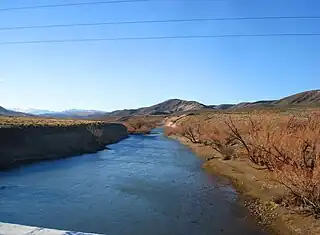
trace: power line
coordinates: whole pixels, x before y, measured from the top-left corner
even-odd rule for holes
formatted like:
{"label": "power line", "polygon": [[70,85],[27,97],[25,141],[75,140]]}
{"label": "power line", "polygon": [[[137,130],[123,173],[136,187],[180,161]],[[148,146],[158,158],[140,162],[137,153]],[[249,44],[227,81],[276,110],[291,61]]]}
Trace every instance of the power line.
{"label": "power line", "polygon": [[174,1],[179,1],[184,2],[182,1],[191,2],[199,1],[206,2],[213,2],[226,1],[224,0],[111,0],[107,1],[103,1],[85,2],[72,3],[58,4],[44,5],[26,6],[12,7],[4,8],[0,8],[0,11],[6,11],[25,10],[33,10],[45,8],[54,8],[67,7],[80,6],[99,5],[105,4],[120,3],[125,3],[144,2],[154,2],[169,1],[167,2]]}
{"label": "power line", "polygon": [[7,45],[30,44],[38,44],[61,43],[69,43],[92,42],[115,41],[127,41],[150,40],[155,40],[178,39],[209,39],[226,38],[230,38],[263,37],[290,37],[295,36],[299,37],[314,36],[320,36],[320,33],[272,33],[268,34],[232,34],[210,35],[201,35],[179,36],[161,36],[139,37],[126,37],[104,38],[98,38],[76,39],[68,39],[46,40],[22,41],[10,41],[0,42],[0,46]]}
{"label": "power line", "polygon": [[0,31],[18,30],[33,29],[56,28],[80,27],[92,26],[115,25],[138,24],[143,24],[166,23],[172,23],[193,22],[216,21],[233,21],[256,20],[279,20],[302,19],[320,19],[320,16],[267,16],[263,17],[235,17],[213,18],[203,18],[183,19],[161,20],[153,20],[131,21],[121,21],[107,22],[85,23],[63,24],[40,25],[22,26],[18,26],[6,27],[0,28]]}
{"label": "power line", "polygon": [[101,1],[89,2],[73,3],[57,4],[45,5],[27,6],[16,7],[4,8],[0,8],[0,11],[5,11],[24,10],[29,10],[47,8],[68,7],[77,6],[99,5],[106,4],[125,3],[143,2],[147,2],[150,0],[111,0],[109,1]]}
{"label": "power line", "polygon": [[125,3],[144,2],[154,2],[169,1],[167,2],[174,1],[180,1],[193,2],[197,1],[208,2],[214,2],[225,1],[223,0],[111,0],[107,1],[102,1],[86,2],[70,3],[60,4],[42,5],[28,6],[1,8],[0,7],[0,11],[6,11],[25,10],[33,10],[45,8],[54,8],[67,7],[80,6],[99,5],[117,3]]}

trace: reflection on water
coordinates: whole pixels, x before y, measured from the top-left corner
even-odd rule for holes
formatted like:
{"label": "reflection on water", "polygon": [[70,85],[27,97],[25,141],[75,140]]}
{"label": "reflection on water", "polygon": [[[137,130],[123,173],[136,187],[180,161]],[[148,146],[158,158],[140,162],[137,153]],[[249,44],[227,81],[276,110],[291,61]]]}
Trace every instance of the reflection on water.
{"label": "reflection on water", "polygon": [[95,154],[85,155],[73,158],[39,163],[0,173],[0,221],[69,230],[117,235],[139,235],[143,234],[164,235],[193,234],[197,235],[218,234],[264,234],[253,222],[246,219],[246,211],[236,203],[237,194],[225,181],[206,174],[201,168],[201,161],[184,146],[177,142],[164,137],[159,128],[156,132],[148,136],[133,136],[119,143],[110,146],[111,150],[106,150]]}

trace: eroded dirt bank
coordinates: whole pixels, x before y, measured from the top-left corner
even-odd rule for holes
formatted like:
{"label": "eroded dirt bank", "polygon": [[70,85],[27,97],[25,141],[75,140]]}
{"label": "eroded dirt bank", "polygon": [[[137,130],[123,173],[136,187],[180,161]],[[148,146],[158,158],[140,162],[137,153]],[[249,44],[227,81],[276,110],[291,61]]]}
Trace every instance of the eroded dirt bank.
{"label": "eroded dirt bank", "polygon": [[20,164],[34,161],[61,158],[96,152],[105,148],[105,145],[114,143],[128,136],[127,128],[124,125],[115,123],[98,123],[94,124],[82,124],[70,126],[27,126],[21,127],[17,126],[11,127],[0,127],[0,169],[5,169]]}

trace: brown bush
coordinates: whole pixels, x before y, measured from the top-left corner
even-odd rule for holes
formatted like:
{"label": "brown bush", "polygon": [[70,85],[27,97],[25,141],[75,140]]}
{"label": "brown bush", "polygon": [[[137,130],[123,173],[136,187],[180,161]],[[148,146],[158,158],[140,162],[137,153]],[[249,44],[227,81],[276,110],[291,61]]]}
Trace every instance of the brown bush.
{"label": "brown bush", "polygon": [[224,124],[220,122],[210,122],[208,118],[203,121],[189,119],[186,121],[182,122],[176,127],[165,127],[165,133],[167,136],[174,135],[178,135],[183,137],[187,139],[191,142],[196,144],[200,144],[211,147],[214,150],[222,154],[226,158],[230,159],[235,154],[234,149],[235,142],[235,138],[229,138],[231,137],[228,130]]}
{"label": "brown bush", "polygon": [[200,127],[201,124],[199,122],[195,121],[191,121],[189,122],[183,122],[178,128],[177,133],[178,133],[182,136],[188,139],[193,143],[199,143],[200,136],[201,132]]}
{"label": "brown bush", "polygon": [[286,187],[294,198],[293,202],[297,205],[301,205],[308,210],[320,214],[320,112],[316,112],[301,116],[297,115],[295,116],[268,114],[232,116],[222,115],[213,119],[207,118],[201,119],[200,117],[183,120],[174,131],[170,129],[170,133],[178,134],[188,139],[193,143],[203,144],[210,147],[224,156],[229,159],[235,156],[243,156],[247,158],[261,169],[265,169],[272,172],[276,180]]}
{"label": "brown bush", "polygon": [[204,145],[210,147],[214,150],[218,152],[227,159],[230,159],[235,156],[235,152],[236,138],[235,138],[231,135],[230,134],[228,129],[227,126],[222,123],[218,121],[214,122],[215,123],[206,121],[201,127],[201,131],[199,137],[199,142]]}
{"label": "brown bush", "polygon": [[270,171],[274,172],[276,180],[286,187],[295,198],[295,203],[302,205],[307,209],[320,214],[320,117],[319,113],[313,113],[306,119],[298,119],[295,117],[286,117],[276,120],[269,118],[259,122],[251,120],[245,127],[248,131],[247,135],[237,135],[237,129],[234,123],[230,120],[229,124],[232,134],[239,137],[237,138],[247,150],[247,155],[252,162],[260,166],[264,166]]}
{"label": "brown bush", "polygon": [[162,120],[162,118],[160,117],[134,117],[130,118],[123,123],[128,129],[128,132],[132,134],[149,134],[152,129],[157,127]]}

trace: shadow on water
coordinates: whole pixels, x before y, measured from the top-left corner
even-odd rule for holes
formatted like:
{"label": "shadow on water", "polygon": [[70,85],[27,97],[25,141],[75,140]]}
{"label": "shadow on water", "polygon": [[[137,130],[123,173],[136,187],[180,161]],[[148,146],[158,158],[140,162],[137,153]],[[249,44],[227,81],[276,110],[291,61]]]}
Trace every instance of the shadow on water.
{"label": "shadow on water", "polygon": [[162,235],[193,234],[197,235],[226,234],[243,234],[254,235],[265,234],[253,222],[247,219],[246,210],[237,203],[237,194],[228,181],[205,173],[201,167],[202,162],[190,151],[178,142],[164,137],[161,129],[156,129],[149,136],[134,135],[116,144],[109,146],[111,150],[105,150],[98,153],[66,159],[37,163],[0,173],[0,221],[69,230],[117,235],[122,234],[126,235],[145,234]]}

